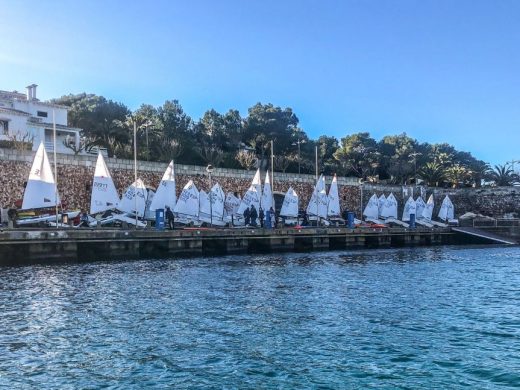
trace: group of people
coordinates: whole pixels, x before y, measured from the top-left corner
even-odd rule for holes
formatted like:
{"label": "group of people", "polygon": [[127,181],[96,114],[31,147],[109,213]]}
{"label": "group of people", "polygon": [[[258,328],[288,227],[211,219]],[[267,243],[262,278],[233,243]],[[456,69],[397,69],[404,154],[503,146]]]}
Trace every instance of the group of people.
{"label": "group of people", "polygon": [[257,219],[259,219],[261,228],[274,228],[276,224],[276,216],[274,210],[272,206],[266,213],[260,205],[258,212],[253,204],[250,207],[245,209],[243,213],[244,221],[246,226],[258,227]]}

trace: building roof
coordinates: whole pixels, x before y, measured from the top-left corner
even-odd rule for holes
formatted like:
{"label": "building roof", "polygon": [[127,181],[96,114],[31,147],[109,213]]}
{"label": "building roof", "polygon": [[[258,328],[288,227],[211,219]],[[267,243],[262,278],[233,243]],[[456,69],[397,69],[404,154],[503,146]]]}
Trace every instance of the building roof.
{"label": "building roof", "polygon": [[[57,124],[56,123],[56,128],[61,130],[80,131],[83,129],[71,127],[65,125]],[[55,125],[53,123],[43,122],[31,122],[31,124],[40,126],[42,127],[51,128]]]}
{"label": "building roof", "polygon": [[4,112],[9,113],[16,115],[29,116],[31,116],[31,114],[24,111],[15,109],[8,107],[1,107],[0,105],[0,112]]}

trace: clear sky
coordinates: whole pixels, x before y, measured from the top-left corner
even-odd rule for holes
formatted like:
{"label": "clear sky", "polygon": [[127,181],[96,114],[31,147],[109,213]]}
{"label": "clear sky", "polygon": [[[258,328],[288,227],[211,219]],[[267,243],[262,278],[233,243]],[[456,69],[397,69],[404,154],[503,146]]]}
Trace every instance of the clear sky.
{"label": "clear sky", "polygon": [[520,0],[392,0],[342,0],[184,1],[57,1],[0,0],[2,32],[0,36],[0,90],[23,90],[30,82],[39,84],[39,98],[48,99],[70,93],[91,92],[122,102],[135,110],[142,102],[160,106],[166,99],[179,99],[187,113],[197,120],[209,108],[222,112],[235,107],[245,116],[248,107],[258,102],[293,107],[302,127],[312,138],[324,134],[340,137],[353,132],[368,131],[377,139],[385,135],[404,132],[420,141],[447,142],[493,164],[520,158]]}

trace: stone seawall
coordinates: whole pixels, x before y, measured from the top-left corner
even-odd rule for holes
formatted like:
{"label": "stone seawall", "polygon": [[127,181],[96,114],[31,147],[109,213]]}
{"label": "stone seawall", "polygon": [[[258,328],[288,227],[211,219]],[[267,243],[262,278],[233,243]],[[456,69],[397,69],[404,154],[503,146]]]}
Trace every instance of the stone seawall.
{"label": "stone seawall", "polygon": [[[455,204],[457,216],[470,211],[492,216],[501,216],[506,213],[520,213],[520,188],[513,187],[448,189],[420,187],[375,185],[358,185],[358,178],[338,177],[341,206],[360,214],[360,203],[365,204],[372,193],[388,195],[392,191],[398,200],[400,214],[405,201],[409,195],[423,195],[425,200],[433,193],[436,205],[435,214],[444,196],[448,194]],[[88,208],[90,203],[90,191],[96,160],[96,156],[78,156],[58,154],[58,188],[62,199],[69,209]],[[27,180],[34,154],[30,151],[18,151],[0,148],[0,207],[10,207],[23,196],[24,185]],[[312,191],[315,179],[313,175],[301,175],[290,173],[274,172],[274,191],[284,193],[291,185],[299,195],[301,209],[306,207]],[[219,182],[225,191],[244,193],[250,184],[254,171],[220,168],[215,168],[213,175],[215,181]],[[175,164],[178,194],[189,179],[193,179],[198,188],[208,189],[209,185],[205,167]],[[133,180],[133,161],[108,157],[106,161],[120,194]],[[138,161],[139,175],[148,186],[156,187],[168,163]],[[331,177],[327,177],[327,185],[331,183]],[[48,156],[53,161],[52,153]]]}

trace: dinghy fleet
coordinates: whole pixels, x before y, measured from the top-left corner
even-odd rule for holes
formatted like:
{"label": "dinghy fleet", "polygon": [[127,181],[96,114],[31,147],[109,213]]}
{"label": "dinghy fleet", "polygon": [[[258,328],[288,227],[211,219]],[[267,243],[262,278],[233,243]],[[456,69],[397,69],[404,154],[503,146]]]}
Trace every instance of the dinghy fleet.
{"label": "dinghy fleet", "polygon": [[439,221],[433,220],[434,200],[432,193],[426,203],[420,195],[415,200],[411,195],[407,200],[403,208],[401,219],[398,219],[398,203],[396,198],[392,192],[387,197],[383,194],[378,197],[375,193],[370,197],[366,206],[363,212],[366,221],[379,225],[384,225],[393,224],[408,227],[414,215],[413,220],[416,224],[428,227],[438,226],[443,228],[449,224],[457,224],[454,213],[454,205],[447,194],[444,198],[439,211],[438,216]]}
{"label": "dinghy fleet", "polygon": [[[98,154],[91,190],[90,215],[83,222],[90,226],[124,223],[145,227],[148,221],[155,220],[156,209],[171,209],[174,215],[176,224],[190,226],[210,225],[215,226],[245,226],[246,219],[244,215],[246,210],[264,210],[263,214],[266,221],[272,221],[275,205],[269,171],[266,172],[263,187],[260,169],[257,170],[249,187],[242,198],[237,193],[229,192],[225,194],[219,183],[215,183],[207,192],[202,189],[198,189],[191,179],[176,197],[176,190],[174,161],[169,163],[160,182],[155,191],[147,186],[138,178],[125,190],[120,198],[102,154]],[[421,197],[414,199],[410,196],[406,203],[400,221],[397,214],[398,202],[392,192],[388,196],[372,194],[363,211],[365,222],[356,219],[357,224],[374,224],[382,226],[393,224],[408,226],[411,215],[415,215],[415,223],[430,227],[437,225],[443,226],[454,219],[454,206],[447,195],[443,201],[438,216],[444,223],[432,221],[434,205],[433,194],[426,203]],[[332,223],[342,223],[337,177],[334,176],[327,194],[325,178],[322,174],[316,182],[311,198],[302,217],[299,205],[299,197],[293,187],[288,188],[278,215],[285,225],[295,225],[315,223],[326,226]],[[22,216],[27,210],[57,208],[60,204],[60,200],[50,163],[43,142],[36,153],[25,190],[21,210]],[[18,225],[27,225],[45,223],[60,223],[65,214],[69,218],[78,217],[78,211],[55,214],[33,215],[29,213],[17,220]],[[249,221],[252,226],[264,225],[258,221]]]}

